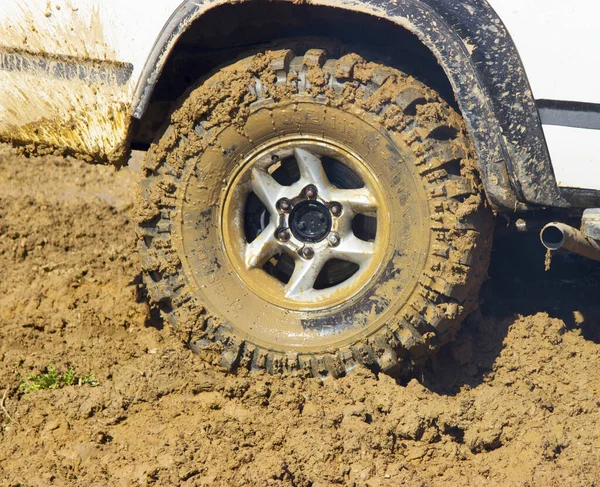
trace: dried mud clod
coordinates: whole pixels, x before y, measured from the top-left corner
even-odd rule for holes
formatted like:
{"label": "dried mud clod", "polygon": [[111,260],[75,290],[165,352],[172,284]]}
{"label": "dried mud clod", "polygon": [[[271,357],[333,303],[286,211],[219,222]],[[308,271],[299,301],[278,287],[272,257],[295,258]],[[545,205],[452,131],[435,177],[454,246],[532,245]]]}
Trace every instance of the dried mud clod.
{"label": "dried mud clod", "polygon": [[[397,70],[366,61],[355,53],[330,60],[324,50],[312,49],[300,56],[286,49],[254,55],[221,70],[192,91],[173,114],[161,137],[151,148],[145,169],[146,178],[141,191],[139,246],[145,282],[152,299],[190,347],[226,369],[242,368],[261,369],[276,373],[294,373],[304,369],[316,376],[341,376],[358,364],[378,370],[411,371],[455,335],[463,318],[477,306],[477,291],[487,274],[492,231],[491,213],[487,210],[472,148],[462,120],[436,93],[415,79]],[[245,126],[250,114],[262,109],[268,110],[280,103],[308,98],[321,105],[361,111],[388,130],[400,134],[416,158],[417,170],[426,189],[431,220],[431,248],[426,266],[417,289],[398,315],[377,333],[343,350],[304,355],[283,353],[257,346],[248,339],[240,339],[233,328],[206,310],[190,286],[175,250],[173,236],[184,173],[199,154],[211,148],[221,149],[219,135],[227,127],[234,127],[240,137],[247,137]],[[202,181],[217,188],[222,181]]]}

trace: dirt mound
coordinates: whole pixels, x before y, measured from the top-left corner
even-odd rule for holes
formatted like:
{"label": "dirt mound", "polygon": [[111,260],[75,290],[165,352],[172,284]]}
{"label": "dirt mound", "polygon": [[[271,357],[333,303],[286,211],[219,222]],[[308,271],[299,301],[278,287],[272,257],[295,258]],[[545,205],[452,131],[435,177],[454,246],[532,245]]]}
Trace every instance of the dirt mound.
{"label": "dirt mound", "polygon": [[[543,274],[543,251],[511,265],[515,253],[501,241],[493,257],[492,278],[484,290],[482,311],[469,318],[457,342],[448,348],[416,379],[405,385],[362,369],[340,380],[277,377],[259,374],[228,375],[207,366],[189,351],[147,306],[140,281],[130,213],[138,179],[136,171],[91,166],[54,157],[27,161],[2,148],[0,162],[0,485],[225,485],[317,486],[322,485],[537,485],[594,485],[600,478],[600,355],[598,313],[598,267],[583,261],[555,261],[551,273]],[[78,377],[93,373],[99,385],[79,384],[25,393],[18,388],[22,378],[44,371],[51,362],[62,373],[73,367]]]}

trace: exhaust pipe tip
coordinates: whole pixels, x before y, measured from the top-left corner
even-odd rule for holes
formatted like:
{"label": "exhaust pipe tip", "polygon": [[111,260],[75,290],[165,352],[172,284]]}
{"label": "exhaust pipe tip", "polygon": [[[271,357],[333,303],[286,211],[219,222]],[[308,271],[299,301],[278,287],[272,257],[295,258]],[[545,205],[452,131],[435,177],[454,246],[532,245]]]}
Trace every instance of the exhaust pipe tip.
{"label": "exhaust pipe tip", "polygon": [[562,227],[564,224],[556,223],[550,223],[543,227],[540,233],[540,238],[543,245],[548,249],[554,251],[562,248],[565,242],[565,233]]}
{"label": "exhaust pipe tip", "polygon": [[540,238],[543,245],[548,249],[552,251],[563,249],[593,260],[600,261],[600,243],[592,239],[588,238],[578,230],[566,224],[556,222],[552,222],[543,227],[540,233]]}

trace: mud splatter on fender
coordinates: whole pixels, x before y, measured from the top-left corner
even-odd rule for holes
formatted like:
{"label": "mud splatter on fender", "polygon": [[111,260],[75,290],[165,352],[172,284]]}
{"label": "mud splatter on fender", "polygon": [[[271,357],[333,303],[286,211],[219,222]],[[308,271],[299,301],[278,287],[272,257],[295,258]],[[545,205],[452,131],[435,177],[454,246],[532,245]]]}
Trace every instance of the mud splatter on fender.
{"label": "mud splatter on fender", "polygon": [[90,161],[120,163],[126,154],[125,145],[130,122],[129,105],[133,88],[131,64],[116,61],[116,49],[108,43],[99,10],[95,8],[85,12],[68,2],[65,7],[57,10],[48,5],[45,9],[29,4],[17,5],[0,28],[0,139],[26,146],[26,152],[33,153],[55,152],[76,155]]}

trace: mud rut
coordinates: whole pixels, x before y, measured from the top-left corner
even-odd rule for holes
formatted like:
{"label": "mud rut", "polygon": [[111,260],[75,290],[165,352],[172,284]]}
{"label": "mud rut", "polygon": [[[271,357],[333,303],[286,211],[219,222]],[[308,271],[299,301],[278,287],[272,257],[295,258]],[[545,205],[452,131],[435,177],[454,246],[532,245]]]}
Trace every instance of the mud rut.
{"label": "mud rut", "polygon": [[[543,273],[543,254],[534,235],[497,236],[489,280],[483,289],[481,310],[470,317],[456,344],[446,347],[418,380],[400,386],[393,379],[361,370],[343,379],[325,381],[244,373],[229,375],[207,366],[181,346],[180,338],[147,307],[139,277],[131,213],[139,174],[129,169],[119,171],[58,158],[24,159],[5,147],[0,152],[0,485],[166,485],[267,485],[271,486],[378,485],[559,485],[593,485],[600,480],[600,267],[571,257],[555,259],[550,273]],[[95,373],[99,386],[72,386],[23,394],[17,388],[22,377],[44,369],[51,361],[61,371],[73,366],[80,374]]]}

